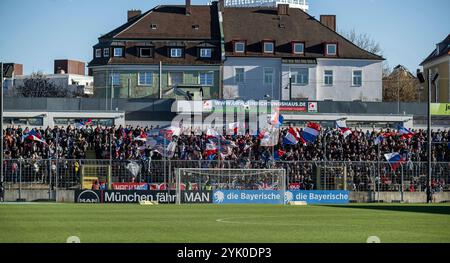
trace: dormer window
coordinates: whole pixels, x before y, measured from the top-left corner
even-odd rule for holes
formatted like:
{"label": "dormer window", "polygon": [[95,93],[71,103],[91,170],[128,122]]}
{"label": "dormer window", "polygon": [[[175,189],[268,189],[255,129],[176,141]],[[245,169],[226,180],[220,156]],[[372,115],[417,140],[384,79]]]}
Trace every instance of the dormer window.
{"label": "dormer window", "polygon": [[101,58],[102,56],[102,49],[98,48],[99,49],[95,49],[95,57],[97,58]]}
{"label": "dormer window", "polygon": [[273,54],[274,52],[275,45],[273,41],[264,41],[263,44],[263,52],[266,53]]}
{"label": "dormer window", "polygon": [[110,49],[108,48],[104,48],[103,51],[103,57],[109,57],[110,55]]}
{"label": "dormer window", "polygon": [[114,56],[115,57],[123,57],[123,48],[119,47],[118,49],[117,47],[113,49],[114,53],[113,52]]}
{"label": "dormer window", "polygon": [[246,45],[245,41],[238,41],[234,42],[234,52],[237,53],[245,53],[245,49]]}
{"label": "dormer window", "polygon": [[150,48],[141,48],[140,47],[139,52],[140,57],[145,58],[150,58],[152,55],[152,49]]}
{"label": "dormer window", "polygon": [[305,43],[303,42],[293,42],[292,45],[292,52],[293,54],[304,55],[305,53]]}
{"label": "dormer window", "polygon": [[212,49],[210,48],[201,48],[200,51],[200,57],[203,58],[211,58],[212,56]]}
{"label": "dormer window", "polygon": [[183,49],[181,48],[170,48],[170,57],[173,58],[181,58],[183,55]]}
{"label": "dormer window", "polygon": [[326,44],[325,53],[325,55],[330,56],[337,56],[337,46],[339,46],[335,43],[328,43],[330,44]]}
{"label": "dormer window", "polygon": [[152,30],[156,30],[158,26],[156,25],[158,24],[151,24],[150,27]]}

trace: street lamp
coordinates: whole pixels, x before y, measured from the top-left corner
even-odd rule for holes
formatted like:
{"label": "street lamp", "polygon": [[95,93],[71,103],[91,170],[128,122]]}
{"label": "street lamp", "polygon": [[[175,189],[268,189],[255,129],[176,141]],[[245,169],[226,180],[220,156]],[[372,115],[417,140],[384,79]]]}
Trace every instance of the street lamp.
{"label": "street lamp", "polygon": [[[432,85],[435,89],[436,87],[436,82],[440,74],[436,73],[431,81],[431,86],[429,82],[428,86],[427,113],[427,141],[428,139],[427,152],[428,157],[427,160],[428,172],[427,195],[427,203],[431,203],[432,201],[432,166],[431,168],[432,160],[432,137],[431,128],[432,124],[431,122],[432,118],[431,111],[431,105]],[[420,82],[424,84],[425,80],[422,73],[418,70],[417,72],[417,76]]]}

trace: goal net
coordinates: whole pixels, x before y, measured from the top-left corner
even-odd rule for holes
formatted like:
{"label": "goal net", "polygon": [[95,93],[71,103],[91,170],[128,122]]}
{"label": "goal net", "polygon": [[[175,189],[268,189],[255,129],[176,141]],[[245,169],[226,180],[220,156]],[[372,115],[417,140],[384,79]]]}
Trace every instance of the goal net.
{"label": "goal net", "polygon": [[182,193],[186,191],[211,191],[220,204],[223,200],[219,200],[226,197],[221,195],[232,192],[241,203],[246,203],[236,195],[250,193],[259,196],[255,198],[261,198],[269,193],[273,196],[274,194],[278,197],[277,200],[271,200],[271,203],[275,203],[284,204],[284,199],[286,188],[286,174],[284,169],[224,169],[218,168],[214,169],[204,168],[180,168],[176,170],[176,199],[178,204],[183,203]]}

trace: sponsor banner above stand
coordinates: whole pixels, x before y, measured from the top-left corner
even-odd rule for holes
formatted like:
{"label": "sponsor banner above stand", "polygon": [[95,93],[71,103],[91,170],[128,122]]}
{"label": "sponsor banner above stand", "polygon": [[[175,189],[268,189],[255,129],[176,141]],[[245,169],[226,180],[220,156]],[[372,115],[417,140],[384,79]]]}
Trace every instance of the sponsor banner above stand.
{"label": "sponsor banner above stand", "polygon": [[149,187],[147,183],[112,183],[112,189],[115,190],[149,190]]}
{"label": "sponsor banner above stand", "polygon": [[[78,203],[138,203],[142,201],[149,201],[161,203],[176,203],[176,190],[163,191],[141,190],[107,190],[103,191],[85,190],[75,190],[75,202]],[[209,191],[181,191],[182,203],[212,203],[212,193]]]}
{"label": "sponsor banner above stand", "polygon": [[292,190],[288,190],[285,194],[285,199],[286,203],[293,201],[303,201],[309,204],[348,204],[350,200],[349,197],[349,191],[343,191],[339,190],[333,191],[310,191]]}
{"label": "sponsor banner above stand", "polygon": [[214,190],[213,193],[213,203],[216,204],[283,204],[284,200],[283,191],[267,190]]}

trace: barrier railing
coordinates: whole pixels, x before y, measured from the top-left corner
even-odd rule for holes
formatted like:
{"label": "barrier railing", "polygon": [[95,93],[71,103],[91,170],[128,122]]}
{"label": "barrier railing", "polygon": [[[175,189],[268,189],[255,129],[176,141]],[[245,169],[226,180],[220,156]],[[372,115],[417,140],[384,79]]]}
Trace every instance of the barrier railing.
{"label": "barrier railing", "polygon": [[[87,160],[43,160],[17,159],[17,160],[4,160],[4,169],[1,179],[4,183],[5,189],[82,189],[82,178],[110,178],[111,183],[141,183],[170,185],[175,183],[175,169],[180,168],[217,168],[250,169],[281,168],[286,170],[288,187],[309,190],[338,190],[361,191],[425,191],[428,180],[426,162],[408,162],[394,170],[385,162],[358,162],[304,161],[286,162],[237,160],[233,161],[185,160],[147,160],[131,161]],[[434,191],[450,191],[450,162],[434,162],[432,166],[432,186]]]}

